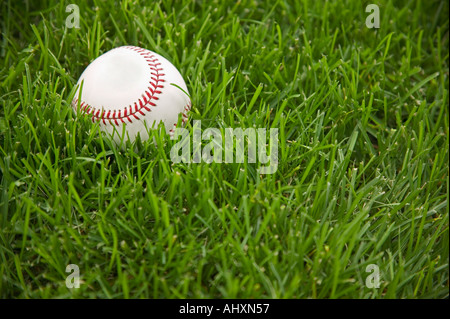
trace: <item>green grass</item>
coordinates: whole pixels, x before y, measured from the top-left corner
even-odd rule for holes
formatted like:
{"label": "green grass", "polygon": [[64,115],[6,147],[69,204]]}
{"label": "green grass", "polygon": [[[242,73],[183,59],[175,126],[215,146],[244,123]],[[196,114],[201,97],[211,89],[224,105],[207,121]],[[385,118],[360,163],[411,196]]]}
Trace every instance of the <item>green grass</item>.
{"label": "green grass", "polygon": [[[449,126],[448,93],[449,79],[449,6],[447,1],[375,1],[380,7],[380,30],[365,27],[367,1],[229,1],[196,2],[188,1],[92,1],[80,4],[80,29],[65,29],[66,7],[70,2],[4,0],[0,10],[1,47],[0,96],[0,297],[7,298],[448,298],[449,284],[448,160]],[[171,60],[184,76],[194,104],[187,127],[191,129],[193,120],[202,120],[202,127],[279,128],[279,167],[274,175],[258,175],[258,164],[175,164],[170,161],[170,150],[175,141],[153,130],[157,143],[139,143],[125,151],[116,148],[86,119],[75,115],[70,107],[76,81],[86,66],[99,55],[120,45],[137,45],[157,52]],[[82,280],[81,289],[66,289],[67,264],[78,264]],[[370,289],[365,286],[368,264],[376,264],[381,272],[380,289]]]}

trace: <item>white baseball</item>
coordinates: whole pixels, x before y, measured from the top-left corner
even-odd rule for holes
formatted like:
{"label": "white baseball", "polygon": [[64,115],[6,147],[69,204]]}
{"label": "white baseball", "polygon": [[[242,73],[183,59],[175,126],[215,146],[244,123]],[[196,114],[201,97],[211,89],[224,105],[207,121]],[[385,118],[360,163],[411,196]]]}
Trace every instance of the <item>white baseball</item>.
{"label": "white baseball", "polygon": [[71,106],[76,110],[80,106],[80,111],[89,115],[93,122],[99,121],[101,130],[111,135],[118,145],[123,138],[133,142],[139,133],[142,140],[148,140],[148,129],[156,128],[162,120],[168,134],[172,133],[178,122],[178,115],[182,113],[183,125],[188,118],[187,114],[191,108],[191,102],[187,94],[188,92],[185,82],[176,67],[163,57],[149,50],[133,46],[124,46],[110,50],[93,61],[85,70],[78,81],[75,96]]}

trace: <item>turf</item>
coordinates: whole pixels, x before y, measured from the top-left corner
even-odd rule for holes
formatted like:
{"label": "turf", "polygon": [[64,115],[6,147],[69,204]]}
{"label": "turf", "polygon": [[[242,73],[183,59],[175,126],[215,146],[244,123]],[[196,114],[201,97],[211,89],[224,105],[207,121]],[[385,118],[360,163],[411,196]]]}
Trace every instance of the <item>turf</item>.
{"label": "turf", "polygon": [[[92,1],[80,3],[80,28],[65,28],[67,1],[1,1],[0,142],[0,298],[446,298],[449,288],[448,156],[449,130],[448,90],[449,80],[449,5],[447,1],[380,1],[380,29],[370,29],[365,26],[367,1],[158,1]],[[169,152],[175,142],[159,130],[152,131],[156,143],[139,141],[125,150],[116,148],[89,120],[74,113],[70,106],[76,81],[86,66],[102,53],[121,45],[137,45],[154,51],[170,59],[185,77],[193,104],[187,128],[191,129],[194,120],[201,120],[202,128],[279,128],[279,164],[276,174],[258,175],[258,163],[172,163]],[[66,288],[66,265],[75,263],[80,268],[81,288]],[[380,288],[368,288],[366,266],[373,264],[380,268]]]}

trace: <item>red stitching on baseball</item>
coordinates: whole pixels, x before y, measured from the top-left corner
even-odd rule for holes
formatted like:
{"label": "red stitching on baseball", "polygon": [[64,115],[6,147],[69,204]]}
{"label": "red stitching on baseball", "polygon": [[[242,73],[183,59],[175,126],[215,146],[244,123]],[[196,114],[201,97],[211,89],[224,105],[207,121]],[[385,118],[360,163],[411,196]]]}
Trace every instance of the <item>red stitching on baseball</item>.
{"label": "red stitching on baseball", "polygon": [[[106,113],[101,109],[92,106],[83,101],[80,103],[80,110],[88,114],[92,115],[92,121],[102,121],[106,125],[106,120],[111,124],[119,125],[118,119],[123,123],[125,123],[124,119],[126,119],[132,124],[132,116],[137,120],[141,119],[136,115],[139,114],[145,117],[145,112],[150,112],[151,108],[148,105],[155,107],[157,105],[150,100],[158,100],[157,95],[163,93],[157,88],[161,88],[165,87],[160,83],[165,81],[162,77],[166,75],[164,73],[160,73],[163,69],[157,67],[161,65],[158,59],[148,50],[136,47],[128,46],[124,47],[138,53],[145,58],[151,71],[151,81],[149,82],[153,89],[150,87],[142,93],[142,100],[140,98],[135,102],[128,106],[129,110],[125,106],[123,110],[123,115],[121,115],[121,110],[114,110],[112,115],[110,110]],[[75,98],[73,102],[75,106],[78,102],[78,98]],[[134,113],[132,109],[132,104],[134,104]]]}
{"label": "red stitching on baseball", "polygon": [[[185,105],[184,112],[182,112],[182,124],[184,125],[187,121],[189,117],[187,113],[190,111],[192,106],[192,102],[190,101]],[[174,127],[170,130],[169,131],[169,135],[173,136],[174,130],[176,129],[177,125],[177,123],[174,123]]]}

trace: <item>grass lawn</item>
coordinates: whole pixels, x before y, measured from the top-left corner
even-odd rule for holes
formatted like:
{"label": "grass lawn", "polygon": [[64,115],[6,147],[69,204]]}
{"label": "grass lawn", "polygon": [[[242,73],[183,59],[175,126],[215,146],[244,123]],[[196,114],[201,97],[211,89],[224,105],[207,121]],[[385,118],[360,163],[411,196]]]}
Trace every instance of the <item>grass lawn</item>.
{"label": "grass lawn", "polygon": [[[0,6],[0,298],[446,298],[449,292],[449,230],[448,207],[449,183],[449,1],[374,1],[380,8],[380,29],[366,27],[366,6],[372,2],[362,1],[99,1],[79,2],[80,28],[66,28],[68,1],[3,1]],[[151,131],[156,143],[139,141],[125,150],[118,149],[86,118],[77,116],[70,106],[76,81],[89,63],[104,52],[121,45],[135,45],[157,52],[171,61],[183,74],[193,102],[187,128],[192,129],[194,120],[201,120],[201,128],[278,128],[278,171],[273,174],[258,174],[259,163],[172,163],[169,154],[175,142],[158,130]],[[82,281],[79,289],[66,288],[66,265],[77,264]],[[380,270],[379,287],[368,287],[372,267]]]}

